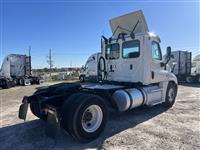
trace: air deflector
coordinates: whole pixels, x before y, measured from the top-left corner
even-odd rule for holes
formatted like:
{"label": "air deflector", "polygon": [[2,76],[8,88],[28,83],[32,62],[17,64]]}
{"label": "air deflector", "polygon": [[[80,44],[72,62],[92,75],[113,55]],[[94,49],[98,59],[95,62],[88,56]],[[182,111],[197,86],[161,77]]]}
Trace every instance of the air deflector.
{"label": "air deflector", "polygon": [[[129,34],[133,31],[133,33],[142,33],[149,32],[147,24],[144,16],[142,10],[141,10],[134,12],[121,16],[114,18],[110,20],[110,26],[114,37],[117,37],[120,33],[124,33]],[[133,30],[134,28],[134,32]]]}

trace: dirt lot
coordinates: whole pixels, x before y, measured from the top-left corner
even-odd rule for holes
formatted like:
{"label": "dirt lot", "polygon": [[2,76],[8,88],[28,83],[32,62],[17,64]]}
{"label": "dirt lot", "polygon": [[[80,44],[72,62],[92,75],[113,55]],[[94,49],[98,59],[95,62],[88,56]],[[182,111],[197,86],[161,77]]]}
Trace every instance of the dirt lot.
{"label": "dirt lot", "polygon": [[179,86],[179,88],[177,100],[173,108],[166,110],[161,106],[157,106],[149,108],[145,107],[139,108],[129,112],[120,114],[111,114],[106,128],[103,134],[98,139],[86,144],[81,144],[72,139],[67,133],[61,133],[55,140],[48,137],[44,134],[45,123],[41,121],[28,112],[28,118],[26,122],[18,119],[18,108],[24,95],[31,95],[35,90],[36,86],[24,87],[17,87],[6,90],[0,90],[0,99],[1,104],[0,111],[1,115],[0,122],[0,150],[36,150],[40,149],[44,150],[49,149],[94,149],[165,149],[169,150],[170,149],[200,149],[200,86],[190,86]]}

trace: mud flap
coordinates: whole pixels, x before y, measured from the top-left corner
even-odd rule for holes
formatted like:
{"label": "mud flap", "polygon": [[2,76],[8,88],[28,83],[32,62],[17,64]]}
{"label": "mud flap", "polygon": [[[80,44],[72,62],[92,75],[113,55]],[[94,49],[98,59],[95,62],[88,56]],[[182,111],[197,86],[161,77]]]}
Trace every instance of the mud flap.
{"label": "mud flap", "polygon": [[25,96],[22,101],[23,103],[20,105],[18,117],[21,119],[23,119],[25,122],[26,118],[28,109],[28,97]]}
{"label": "mud flap", "polygon": [[45,132],[47,136],[52,137],[50,138],[54,138],[59,134],[60,130],[60,124],[57,114],[56,110],[48,109],[47,117],[46,126]]}

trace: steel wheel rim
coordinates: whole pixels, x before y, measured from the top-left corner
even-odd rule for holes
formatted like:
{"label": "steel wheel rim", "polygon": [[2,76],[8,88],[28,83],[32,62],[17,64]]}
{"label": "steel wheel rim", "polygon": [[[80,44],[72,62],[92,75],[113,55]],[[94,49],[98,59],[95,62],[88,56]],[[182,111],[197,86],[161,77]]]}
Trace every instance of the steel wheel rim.
{"label": "steel wheel rim", "polygon": [[82,126],[85,131],[91,133],[96,131],[100,126],[102,122],[103,118],[103,113],[101,108],[97,105],[92,105],[88,107],[84,112],[82,116]]}
{"label": "steel wheel rim", "polygon": [[173,101],[175,96],[175,92],[173,88],[170,88],[168,94],[169,101],[172,102]]}

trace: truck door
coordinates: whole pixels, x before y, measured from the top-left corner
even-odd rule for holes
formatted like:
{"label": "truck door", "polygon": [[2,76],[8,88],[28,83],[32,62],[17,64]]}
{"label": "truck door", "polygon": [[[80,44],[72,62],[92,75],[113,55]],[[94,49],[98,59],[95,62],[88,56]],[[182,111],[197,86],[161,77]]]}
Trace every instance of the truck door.
{"label": "truck door", "polygon": [[166,72],[168,72],[164,70],[164,66],[161,66],[162,60],[162,55],[160,46],[158,42],[154,41],[152,41],[151,44],[152,61],[151,66],[151,83],[157,83],[164,80],[165,77],[166,79]]}

